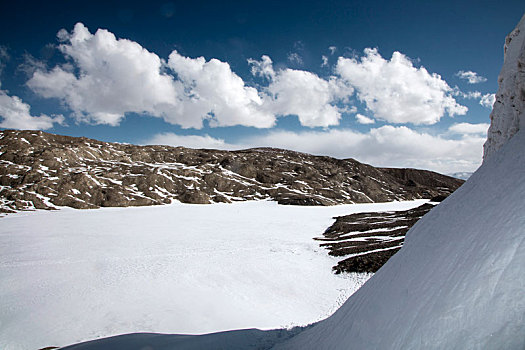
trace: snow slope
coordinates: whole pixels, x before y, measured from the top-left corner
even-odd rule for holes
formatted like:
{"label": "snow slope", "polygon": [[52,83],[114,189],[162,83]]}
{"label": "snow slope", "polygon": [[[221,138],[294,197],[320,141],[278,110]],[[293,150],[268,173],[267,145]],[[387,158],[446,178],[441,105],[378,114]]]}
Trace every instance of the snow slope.
{"label": "snow slope", "polygon": [[248,327],[271,328],[308,324],[329,316],[367,279],[368,275],[334,275],[331,269],[337,261],[314,241],[333,221],[333,216],[362,211],[405,209],[420,205],[422,201],[316,207],[282,206],[274,202],[261,201],[229,204],[195,205],[177,203],[166,206],[98,209],[85,211],[66,208],[56,211],[42,211],[11,214],[1,220],[0,229],[0,350],[37,349],[49,346],[60,346],[105,336],[134,332],[201,333]]}
{"label": "snow slope", "polygon": [[385,265],[332,316],[277,347],[287,349],[525,349],[525,130],[523,126],[525,119],[525,15],[507,40],[505,64],[502,69],[497,101],[501,101],[501,95],[513,103],[493,109],[491,131],[486,145],[484,163],[463,186],[418,222],[407,234],[404,247]]}

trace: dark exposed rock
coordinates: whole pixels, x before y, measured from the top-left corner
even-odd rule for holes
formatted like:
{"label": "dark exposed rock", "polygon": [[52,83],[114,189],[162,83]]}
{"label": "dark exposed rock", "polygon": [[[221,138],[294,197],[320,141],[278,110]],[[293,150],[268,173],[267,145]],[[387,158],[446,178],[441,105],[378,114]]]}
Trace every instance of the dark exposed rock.
{"label": "dark exposed rock", "polygon": [[338,217],[334,223],[324,233],[324,237],[315,239],[324,242],[319,245],[328,249],[330,255],[345,258],[332,268],[336,273],[347,272],[375,272],[391,258],[403,245],[405,235],[412,226],[423,216],[434,207],[434,203],[427,203],[415,208],[404,211],[359,213]]}
{"label": "dark exposed rock", "polygon": [[36,208],[51,209],[57,206],[67,206],[80,209],[86,209],[104,206],[135,206],[164,204],[176,200],[183,202],[200,204],[261,199],[272,199],[282,204],[305,205],[330,205],[346,203],[379,202],[448,196],[464,181],[428,171],[409,169],[376,168],[351,159],[337,159],[272,148],[260,148],[236,151],[203,150],[163,146],[139,146],[127,144],[107,143],[90,139],[56,135],[38,131],[25,131],[5,130],[0,132],[0,211],[6,212]]}

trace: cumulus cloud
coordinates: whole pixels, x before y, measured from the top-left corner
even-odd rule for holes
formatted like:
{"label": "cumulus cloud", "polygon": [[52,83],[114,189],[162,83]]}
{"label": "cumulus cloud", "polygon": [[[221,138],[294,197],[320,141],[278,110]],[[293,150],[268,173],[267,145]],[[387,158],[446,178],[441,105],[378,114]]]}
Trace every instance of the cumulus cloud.
{"label": "cumulus cloud", "polygon": [[455,123],[448,128],[449,132],[457,134],[477,134],[486,135],[490,124],[486,123],[470,124],[472,123]]}
{"label": "cumulus cloud", "polygon": [[[415,68],[409,58],[396,51],[390,60],[383,59],[375,49],[367,49],[360,60],[339,57],[334,76],[322,77],[308,71],[288,68],[275,70],[269,56],[262,56],[260,60],[248,60],[253,75],[262,77],[265,86],[248,87],[240,76],[232,71],[230,65],[217,59],[189,58],[174,50],[166,61],[135,42],[117,38],[109,30],[99,29],[93,34],[81,23],[77,23],[71,33],[64,29],[58,31],[59,49],[68,62],[48,69],[44,65],[33,64],[33,72],[27,84],[34,92],[45,98],[55,98],[72,111],[72,115],[79,121],[97,124],[118,125],[128,112],[163,118],[166,122],[180,125],[184,128],[202,128],[205,120],[213,127],[240,125],[267,129],[274,126],[278,116],[297,115],[301,124],[308,127],[326,127],[338,125],[343,113],[356,110],[349,100],[357,91],[357,98],[365,103],[369,113],[374,118],[396,123],[434,124],[445,114],[453,115],[466,113],[466,107],[457,104],[453,96],[453,91],[439,75],[428,73],[423,67]],[[289,59],[298,64],[301,57],[297,53],[303,46],[299,41]],[[327,65],[328,57],[323,55],[323,65]],[[336,47],[329,47],[330,52],[334,54]]]}
{"label": "cumulus cloud", "polygon": [[269,79],[273,79],[275,76],[275,72],[273,68],[273,63],[269,56],[263,54],[260,61],[250,58],[247,61],[251,67],[251,71],[252,75],[257,76],[263,77]]}
{"label": "cumulus cloud", "polygon": [[244,81],[232,71],[228,63],[213,59],[207,61],[202,57],[190,58],[180,55],[176,50],[169,55],[168,65],[177,75],[185,88],[180,107],[180,113],[190,120],[196,120],[209,119],[211,127],[241,125],[267,128],[273,126],[275,121],[275,116],[262,108],[263,101],[255,88],[245,86]]}
{"label": "cumulus cloud", "polygon": [[57,35],[61,43],[59,49],[74,67],[61,65],[48,70],[37,66],[27,85],[35,92],[44,98],[57,98],[72,111],[77,120],[97,124],[118,125],[128,112],[163,118],[167,122],[180,125],[185,128],[201,128],[205,119],[213,127],[240,125],[267,128],[274,126],[277,115],[296,114],[303,125],[311,127],[337,125],[341,116],[339,109],[333,105],[339,98],[344,85],[335,79],[325,80],[310,72],[288,69],[275,72],[270,58],[264,55],[260,61],[250,60],[253,74],[265,77],[271,82],[263,93],[252,87],[246,86],[243,80],[232,71],[228,63],[213,59],[207,61],[204,57],[188,58],[173,50],[166,62],[133,41],[117,38],[109,31],[100,28],[93,34],[81,23],[77,23],[71,33],[62,29]]}
{"label": "cumulus cloud", "polygon": [[300,70],[286,69],[279,72],[269,86],[268,89],[271,95],[265,102],[268,109],[278,115],[297,115],[302,126],[315,127],[319,126],[324,127],[338,124],[341,117],[341,113],[338,108],[333,103],[338,99],[338,94],[341,89],[336,80],[325,80],[310,72]]}
{"label": "cumulus cloud", "polygon": [[268,56],[262,56],[261,61],[249,60],[252,65],[252,74],[266,77],[271,81],[265,90],[266,94],[263,108],[276,115],[297,115],[301,124],[308,127],[326,127],[339,124],[342,112],[336,105],[338,101],[344,100],[353,93],[353,89],[334,77],[327,80],[320,77],[313,73],[304,70],[284,69],[277,71],[273,70],[272,61]]}
{"label": "cumulus cloud", "polygon": [[[294,150],[319,155],[326,155],[338,158],[354,158],[358,160],[375,166],[392,167],[408,167],[433,170],[442,173],[449,173],[465,171],[473,171],[480,165],[482,157],[482,147],[486,137],[466,134],[459,139],[448,139],[443,136],[438,136],[417,132],[405,126],[384,126],[379,128],[372,129],[366,133],[361,133],[347,129],[332,129],[325,131],[306,131],[302,132],[282,131],[272,131],[260,136],[248,137],[234,144],[227,143],[220,139],[215,139],[208,136],[202,137],[181,136],[173,134],[164,134],[161,142],[146,142],[174,145],[187,145],[197,141],[201,142],[192,147],[198,147],[226,149],[241,149],[255,147],[276,147]],[[174,141],[170,143],[170,136]]]}
{"label": "cumulus cloud", "polygon": [[356,119],[358,123],[363,124],[374,124],[375,122],[375,120],[371,118],[370,118],[358,113],[357,115],[356,113]]}
{"label": "cumulus cloud", "polygon": [[[185,128],[201,128],[204,120],[209,120],[212,126],[242,125],[260,127],[271,127],[275,121],[275,117],[259,107],[263,103],[256,89],[245,86],[243,80],[231,71],[229,64],[215,59],[208,61],[201,57],[193,59],[181,56],[176,50],[172,52],[167,63],[135,42],[124,39],[118,39],[109,31],[100,28],[94,35],[81,23],[77,23],[71,33],[61,29],[57,36],[62,43],[58,48],[78,70],[78,73],[68,67],[57,66],[50,70],[36,69],[27,85],[35,92],[45,98],[57,98],[72,111],[77,120],[99,124],[118,125],[127,113],[136,113],[163,118],[166,122],[180,125]],[[166,67],[169,67],[176,77],[167,72]]]}
{"label": "cumulus cloud", "polygon": [[417,68],[413,66],[412,61],[400,52],[394,52],[390,60],[386,60],[374,49],[367,48],[364,52],[364,56],[360,59],[339,57],[336,70],[340,77],[356,89],[358,98],[365,103],[368,109],[373,112],[375,117],[393,123],[433,124],[439,121],[446,112],[449,116],[466,114],[467,108],[458,104],[452,95],[453,89],[436,73],[431,74],[423,67]]}
{"label": "cumulus cloud", "polygon": [[81,23],[77,23],[71,33],[62,30],[57,34],[62,43],[58,48],[80,71],[76,74],[60,66],[55,67],[49,71],[37,69],[27,84],[32,90],[46,98],[58,98],[71,109],[79,120],[101,124],[117,125],[127,112],[147,113],[153,116],[164,117],[167,121],[179,123],[185,126],[194,126],[196,122],[188,121],[179,115],[174,105],[178,98],[178,90],[182,90],[171,77],[161,72],[162,62],[157,55],[146,50],[135,42],[124,39],[118,39],[109,31],[102,29],[93,34]]}
{"label": "cumulus cloud", "polygon": [[456,73],[456,77],[457,76],[461,79],[467,80],[469,84],[474,84],[484,82],[488,80],[484,77],[479,75],[475,72],[471,71],[465,71],[461,70]]}
{"label": "cumulus cloud", "polygon": [[0,90],[0,117],[2,118],[0,122],[0,127],[4,128],[23,129],[29,129],[33,130],[40,129],[44,130],[47,129],[52,128],[54,123],[62,123],[65,118],[61,115],[57,115],[49,116],[45,114],[41,114],[40,116],[32,116],[30,112],[30,106],[22,101],[18,96],[9,96],[4,90]]}
{"label": "cumulus cloud", "polygon": [[495,94],[494,94],[489,93],[482,96],[479,103],[483,106],[488,108],[492,108],[494,103],[496,99]]}

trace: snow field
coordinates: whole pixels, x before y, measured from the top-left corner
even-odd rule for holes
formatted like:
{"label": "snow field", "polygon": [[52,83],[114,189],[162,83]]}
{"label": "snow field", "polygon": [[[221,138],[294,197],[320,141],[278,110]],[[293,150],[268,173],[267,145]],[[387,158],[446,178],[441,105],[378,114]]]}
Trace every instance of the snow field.
{"label": "snow field", "polygon": [[201,333],[252,327],[267,329],[309,324],[329,316],[369,278],[366,274],[333,275],[330,268],[338,262],[314,241],[333,221],[332,217],[363,211],[403,210],[420,205],[423,201],[344,205],[325,207],[283,206],[267,201],[228,204],[196,205],[176,203],[164,206],[77,210],[66,208],[56,211],[41,211],[17,213],[1,219],[0,232],[0,348],[7,350],[61,346],[100,337],[134,332],[181,333]]}

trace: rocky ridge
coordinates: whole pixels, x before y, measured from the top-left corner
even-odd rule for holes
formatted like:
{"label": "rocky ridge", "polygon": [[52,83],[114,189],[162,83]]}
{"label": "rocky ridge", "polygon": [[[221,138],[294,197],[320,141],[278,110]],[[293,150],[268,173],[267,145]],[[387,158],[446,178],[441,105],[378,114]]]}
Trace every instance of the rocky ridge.
{"label": "rocky ridge", "polygon": [[0,210],[4,212],[37,209],[52,209],[63,206],[81,209],[165,204],[175,200],[186,203],[207,203],[272,199],[282,204],[307,205],[331,205],[349,203],[381,202],[447,196],[462,184],[461,180],[429,171],[410,169],[376,168],[351,159],[339,159],[271,148],[260,148],[237,151],[203,150],[164,146],[140,146],[128,144],[108,143],[82,137],[80,138],[51,134],[40,131],[2,130],[0,136]]}

